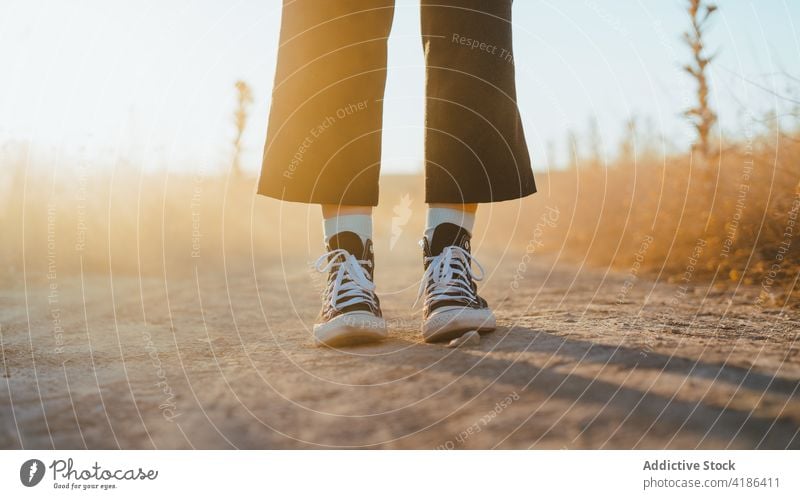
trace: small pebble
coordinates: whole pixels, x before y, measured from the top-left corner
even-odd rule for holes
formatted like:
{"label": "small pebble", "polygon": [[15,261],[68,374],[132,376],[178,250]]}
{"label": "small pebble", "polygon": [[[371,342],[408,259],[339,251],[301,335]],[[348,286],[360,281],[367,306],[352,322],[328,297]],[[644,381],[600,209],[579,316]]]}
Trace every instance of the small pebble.
{"label": "small pebble", "polygon": [[478,332],[474,330],[467,332],[461,336],[450,341],[450,343],[446,346],[449,348],[455,348],[467,346],[474,346],[480,344],[480,336]]}

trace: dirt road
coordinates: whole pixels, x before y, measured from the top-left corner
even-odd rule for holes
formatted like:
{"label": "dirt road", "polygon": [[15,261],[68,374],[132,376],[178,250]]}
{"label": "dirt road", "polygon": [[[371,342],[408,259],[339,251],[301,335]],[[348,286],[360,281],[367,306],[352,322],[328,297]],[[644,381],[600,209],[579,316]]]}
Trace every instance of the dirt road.
{"label": "dirt road", "polygon": [[313,348],[309,332],[317,311],[317,280],[299,258],[243,263],[226,269],[198,267],[193,274],[138,279],[134,276],[83,275],[60,279],[55,290],[43,283],[2,292],[2,352],[4,368],[0,382],[0,445],[4,448],[304,448],[335,447],[424,448],[800,448],[800,351],[797,314],[755,307],[756,289],[739,289],[734,295],[699,286],[687,288],[559,264],[544,258],[521,260],[525,252],[481,250],[480,258],[489,264],[482,292],[495,307],[502,327],[473,348],[456,350],[420,343],[417,314],[411,311],[419,272],[417,254],[389,256],[379,248],[378,284],[393,339],[382,344],[337,350]]}

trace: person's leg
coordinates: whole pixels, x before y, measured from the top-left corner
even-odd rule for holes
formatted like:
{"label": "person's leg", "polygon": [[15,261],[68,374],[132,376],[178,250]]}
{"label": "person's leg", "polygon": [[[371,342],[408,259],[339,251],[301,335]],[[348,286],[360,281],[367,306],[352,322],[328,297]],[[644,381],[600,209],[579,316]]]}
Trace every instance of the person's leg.
{"label": "person's leg", "polygon": [[425,341],[433,342],[451,339],[471,330],[486,332],[494,329],[496,320],[486,301],[478,295],[476,282],[484,278],[482,269],[471,253],[471,240],[478,204],[431,203],[428,208],[426,228],[423,239],[423,254],[424,272],[420,287],[420,294],[424,299],[422,334]]}
{"label": "person's leg", "polygon": [[425,142],[426,170],[426,202],[431,203],[486,203],[521,198],[536,191],[527,145],[517,104],[514,62],[512,48],[512,0],[422,0],[422,31],[426,62],[426,119]]}
{"label": "person's leg", "polygon": [[371,207],[377,204],[381,149],[382,104],[386,75],[387,41],[393,17],[394,0],[283,0],[279,53],[258,193],[278,199],[322,205],[327,253],[317,261],[317,269],[328,274],[320,322],[314,326],[315,341],[322,344],[335,345],[351,341],[379,339],[387,335],[373,281],[374,261],[371,238]]}
{"label": "person's leg", "polygon": [[334,205],[322,205],[323,226],[324,238],[326,243],[335,235],[341,232],[347,231],[355,233],[365,242],[372,239],[372,206]]}
{"label": "person's leg", "polygon": [[425,341],[447,340],[470,330],[487,331],[495,329],[495,318],[486,301],[478,295],[476,282],[482,278],[482,269],[471,254],[470,244],[477,204],[518,198],[531,194],[536,190],[517,104],[512,49],[511,10],[513,0],[422,0],[422,30],[426,61],[426,200],[429,204],[428,221],[423,244],[425,270],[420,291],[425,299],[422,330]]}
{"label": "person's leg", "polygon": [[478,207],[478,203],[468,204],[442,203],[430,203],[428,207],[426,221],[426,226],[424,234],[426,238],[431,239],[436,228],[443,223],[450,223],[458,225],[462,227],[470,233],[472,233],[474,225],[475,217]]}
{"label": "person's leg", "polygon": [[372,206],[330,205],[322,205],[323,229],[328,252],[317,261],[318,270],[329,273],[324,296],[320,322],[314,326],[315,341],[319,344],[335,346],[356,342],[383,340],[388,334],[374,285],[374,256],[372,240]]}
{"label": "person's leg", "polygon": [[321,206],[323,219],[327,219],[339,216],[354,215],[367,215],[372,216],[373,206],[345,205],[322,204]]}
{"label": "person's leg", "polygon": [[284,200],[318,204],[375,206],[378,200],[378,181],[381,153],[382,103],[386,77],[387,42],[393,17],[394,0],[352,0],[330,1],[308,0],[284,0],[276,71],[261,174],[258,189],[259,194]]}

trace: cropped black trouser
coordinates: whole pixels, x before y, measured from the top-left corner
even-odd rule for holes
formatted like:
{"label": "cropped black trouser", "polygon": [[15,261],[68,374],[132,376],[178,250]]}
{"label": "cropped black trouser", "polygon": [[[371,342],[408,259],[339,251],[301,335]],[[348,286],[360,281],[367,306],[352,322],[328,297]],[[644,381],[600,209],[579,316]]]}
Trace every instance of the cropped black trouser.
{"label": "cropped black trouser", "polygon": [[[258,193],[283,200],[322,204],[376,205],[378,200],[383,102],[387,61],[387,42],[393,17],[394,0],[284,0],[278,60]],[[515,73],[512,52],[511,0],[421,0],[422,38],[426,67],[425,149],[426,203],[484,203],[520,198],[536,191],[516,98]]]}

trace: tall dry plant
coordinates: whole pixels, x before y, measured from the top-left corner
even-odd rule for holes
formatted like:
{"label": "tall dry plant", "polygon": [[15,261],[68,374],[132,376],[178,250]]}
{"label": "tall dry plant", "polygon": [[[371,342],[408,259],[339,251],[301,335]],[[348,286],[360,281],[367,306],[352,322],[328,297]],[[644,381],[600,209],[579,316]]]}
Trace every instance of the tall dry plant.
{"label": "tall dry plant", "polygon": [[577,170],[580,162],[579,151],[578,137],[574,130],[568,128],[566,135],[566,151],[568,168],[572,170]]}
{"label": "tall dry plant", "polygon": [[632,116],[625,121],[622,139],[619,146],[618,162],[629,166],[635,164],[637,132],[637,121],[635,116]]}
{"label": "tall dry plant", "polygon": [[249,114],[249,108],[253,101],[253,95],[250,87],[246,82],[239,80],[235,85],[237,92],[237,107],[234,116],[234,121],[236,128],[236,133],[233,144],[234,150],[233,154],[232,167],[234,175],[238,177],[244,176],[240,165],[241,145],[242,138],[246,127]]}
{"label": "tall dry plant", "polygon": [[596,117],[590,116],[588,124],[588,142],[590,157],[589,166],[594,169],[602,169],[605,165],[605,155],[603,149],[602,139],[600,135],[599,126]]}
{"label": "tall dry plant", "polygon": [[697,133],[697,140],[694,147],[701,153],[704,158],[708,158],[710,147],[710,133],[717,120],[717,115],[711,108],[709,101],[709,88],[707,76],[708,66],[714,58],[714,55],[706,55],[704,37],[710,16],[717,10],[717,6],[713,4],[707,4],[702,0],[689,0],[687,8],[691,23],[691,28],[683,34],[683,39],[692,51],[692,62],[684,66],[684,70],[692,76],[697,85],[697,101],[695,106],[685,111],[684,115],[691,121]]}

